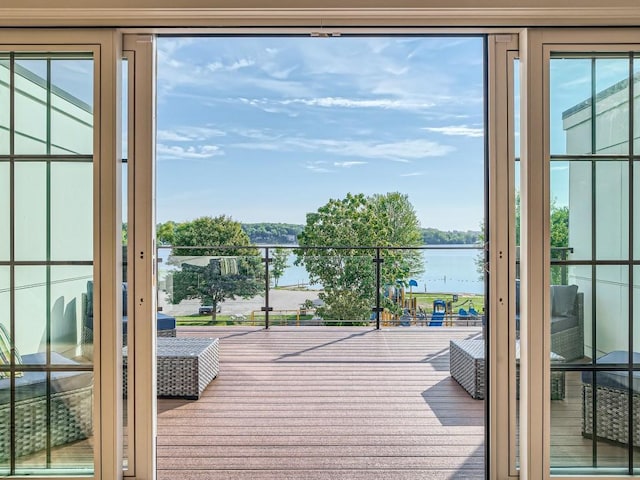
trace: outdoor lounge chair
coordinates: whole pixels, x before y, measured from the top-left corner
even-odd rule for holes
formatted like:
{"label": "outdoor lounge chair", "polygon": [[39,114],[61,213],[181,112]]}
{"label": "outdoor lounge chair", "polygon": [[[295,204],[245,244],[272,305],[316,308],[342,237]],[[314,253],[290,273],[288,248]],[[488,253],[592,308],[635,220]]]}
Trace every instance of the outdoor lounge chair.
{"label": "outdoor lounge chair", "polygon": [[[578,285],[552,285],[550,290],[551,298],[551,350],[561,356],[567,361],[584,358],[584,294],[578,291]],[[520,281],[516,279],[516,334],[519,339],[520,301],[519,303]]]}
{"label": "outdoor lounge chair", "polygon": [[[45,449],[87,438],[92,435],[93,383],[93,372],[59,371],[49,372],[33,370],[22,372],[13,380],[7,375],[0,379],[0,463],[7,463],[11,457],[11,425],[15,428],[15,446],[14,455],[19,458]],[[23,365],[41,366],[52,364],[71,368],[78,363],[52,351],[48,359],[46,352],[40,352],[22,355],[16,352],[16,363]],[[1,324],[2,333],[0,342],[5,342],[9,335]],[[6,352],[6,343],[2,348]],[[12,380],[15,384],[12,392]]]}

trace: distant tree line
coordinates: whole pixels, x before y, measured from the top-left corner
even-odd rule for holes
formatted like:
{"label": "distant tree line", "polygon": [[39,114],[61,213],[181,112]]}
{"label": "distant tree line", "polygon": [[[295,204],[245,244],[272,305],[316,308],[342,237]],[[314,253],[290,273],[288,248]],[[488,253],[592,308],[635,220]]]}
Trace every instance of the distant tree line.
{"label": "distant tree line", "polygon": [[248,235],[252,243],[276,245],[283,244],[297,244],[297,240],[298,236],[302,231],[304,227],[303,225],[280,223],[256,223],[246,224],[242,224],[243,231]]}
{"label": "distant tree line", "polygon": [[480,231],[456,231],[458,230],[450,231],[443,231],[433,228],[422,228],[422,236],[424,244],[433,245],[467,244],[474,244],[480,242]]}
{"label": "distant tree line", "polygon": [[[287,245],[298,244],[299,235],[304,229],[304,225],[281,223],[245,223],[240,226],[250,240],[251,244],[276,245]],[[482,240],[481,232],[469,230],[465,231],[444,231],[433,228],[421,228],[422,242],[427,245],[476,244]],[[157,225],[158,240],[160,244],[169,245],[174,244],[173,240],[174,230],[179,224],[171,221]],[[126,243],[127,224],[123,223],[123,239]]]}
{"label": "distant tree line", "polygon": [[[252,243],[277,245],[284,244],[298,244],[298,236],[304,229],[303,225],[279,223],[255,223],[253,224],[242,224],[242,228],[249,237]],[[480,231],[443,231],[433,228],[422,228],[421,231],[423,243],[431,245],[474,244],[479,241]]]}

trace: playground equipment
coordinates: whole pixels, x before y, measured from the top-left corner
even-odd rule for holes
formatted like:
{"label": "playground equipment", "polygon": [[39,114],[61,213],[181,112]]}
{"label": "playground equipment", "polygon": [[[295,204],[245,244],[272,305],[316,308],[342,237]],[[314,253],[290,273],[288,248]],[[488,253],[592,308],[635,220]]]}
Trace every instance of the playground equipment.
{"label": "playground equipment", "polygon": [[429,326],[442,326],[445,316],[447,309],[446,301],[439,299],[433,301],[433,312],[431,318],[429,322]]}

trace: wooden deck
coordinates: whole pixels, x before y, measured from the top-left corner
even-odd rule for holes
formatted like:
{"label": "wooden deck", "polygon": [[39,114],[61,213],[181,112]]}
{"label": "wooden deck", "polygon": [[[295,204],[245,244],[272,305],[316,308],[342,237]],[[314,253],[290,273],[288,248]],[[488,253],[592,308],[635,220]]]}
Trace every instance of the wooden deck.
{"label": "wooden deck", "polygon": [[158,478],[162,480],[177,479],[326,480],[331,479],[388,480],[484,478],[484,402],[471,399],[449,375],[449,340],[468,338],[479,335],[479,328],[390,329],[378,331],[362,328],[274,327],[270,331],[242,328],[192,328],[180,329],[179,336],[213,336],[221,338],[221,372],[198,401],[158,400]]}
{"label": "wooden deck", "polygon": [[[269,331],[242,328],[180,329],[179,336],[218,336],[221,340],[221,372],[198,401],[158,400],[158,480],[180,479],[357,480],[481,479],[484,472],[484,447],[483,434],[484,402],[472,399],[449,375],[449,340],[478,336],[478,328],[394,328],[378,331],[357,328],[277,327]],[[579,372],[566,373],[566,399],[551,401],[551,467],[589,467],[593,465],[593,442],[581,435],[582,384]],[[52,449],[53,468],[71,469],[92,464],[93,444],[92,438]],[[627,449],[604,441],[597,441],[597,466],[621,467],[627,464]],[[19,466],[37,468],[47,465],[44,451],[19,459]],[[639,465],[640,454],[636,448],[635,465]]]}

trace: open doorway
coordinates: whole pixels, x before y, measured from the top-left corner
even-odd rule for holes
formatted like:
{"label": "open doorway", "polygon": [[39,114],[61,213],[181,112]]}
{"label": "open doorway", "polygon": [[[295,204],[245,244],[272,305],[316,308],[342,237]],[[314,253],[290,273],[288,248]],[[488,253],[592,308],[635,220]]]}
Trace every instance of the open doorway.
{"label": "open doorway", "polygon": [[[175,336],[210,359],[216,379],[187,394],[172,389],[174,374],[158,375],[158,394],[177,398],[158,401],[158,476],[172,478],[187,470],[207,471],[208,478],[227,478],[231,470],[243,478],[323,477],[351,472],[366,478],[424,478],[426,472],[440,471],[452,478],[484,478],[485,385],[484,366],[485,279],[483,249],[485,204],[485,41],[484,37],[380,36],[320,37],[158,37],[157,202],[159,336]],[[160,353],[177,341],[164,339],[158,342]]]}

